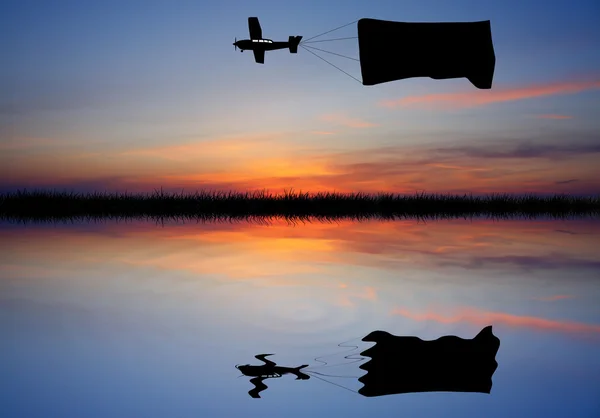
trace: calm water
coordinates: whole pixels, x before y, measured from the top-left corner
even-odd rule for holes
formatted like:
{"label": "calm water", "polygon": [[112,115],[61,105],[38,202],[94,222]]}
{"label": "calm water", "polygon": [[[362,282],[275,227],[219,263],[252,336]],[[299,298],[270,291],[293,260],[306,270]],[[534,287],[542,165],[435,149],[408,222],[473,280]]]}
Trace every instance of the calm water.
{"label": "calm water", "polygon": [[[394,222],[287,225],[284,221],[267,226],[253,224],[157,225],[152,223],[0,227],[0,417],[301,417],[369,417],[427,416],[438,417],[599,417],[600,409],[600,221],[447,221],[423,223]],[[375,329],[430,340],[449,334],[470,339],[489,324],[500,341],[491,394],[435,392],[401,394],[370,398],[359,395],[360,352],[374,344],[359,340]],[[262,364],[254,355],[273,352],[272,360],[283,366],[308,365],[309,380],[295,380],[293,374],[267,380],[258,400],[247,394],[254,386],[235,366],[239,364]]]}

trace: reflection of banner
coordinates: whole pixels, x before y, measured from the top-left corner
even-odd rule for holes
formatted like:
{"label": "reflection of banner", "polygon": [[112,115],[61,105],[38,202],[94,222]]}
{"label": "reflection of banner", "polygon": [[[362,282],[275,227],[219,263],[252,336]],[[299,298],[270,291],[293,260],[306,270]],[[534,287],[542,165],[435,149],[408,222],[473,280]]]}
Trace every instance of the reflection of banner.
{"label": "reflection of banner", "polygon": [[468,340],[453,336],[445,336],[433,341],[424,341],[417,337],[395,336],[383,331],[375,331],[364,337],[362,341],[375,342],[376,345],[360,353],[372,359],[359,367],[368,373],[358,379],[364,386],[359,390],[360,394],[369,397],[401,393],[438,391],[490,393],[492,385],[492,376],[498,365],[495,359],[501,341],[493,335],[491,326],[486,326],[475,338]]}
{"label": "reflection of banner", "polygon": [[479,89],[491,89],[496,60],[492,40],[490,21],[435,23],[410,23],[368,19],[360,19],[357,25],[361,71],[364,85],[372,85],[414,77],[429,77],[433,79],[466,78]]}

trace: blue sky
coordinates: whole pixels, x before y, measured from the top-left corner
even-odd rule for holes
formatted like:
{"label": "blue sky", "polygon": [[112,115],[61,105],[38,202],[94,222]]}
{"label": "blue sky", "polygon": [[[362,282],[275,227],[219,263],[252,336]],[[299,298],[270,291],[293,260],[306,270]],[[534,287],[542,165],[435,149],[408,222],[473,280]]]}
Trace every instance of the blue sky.
{"label": "blue sky", "polygon": [[[5,1],[0,5],[1,53],[5,60],[0,72],[0,173],[3,190],[25,186],[123,189],[152,189],[161,185],[169,187],[242,189],[291,187],[318,190],[337,188],[350,190],[521,191],[598,192],[594,159],[598,151],[600,71],[600,6],[593,1],[539,3],[532,1],[426,1],[332,2],[151,1]],[[296,56],[280,50],[268,53],[264,65],[255,64],[251,53],[234,52],[232,40],[248,37],[247,16],[259,16],[265,38],[286,40],[288,35],[312,36],[363,17],[412,22],[490,20],[497,62],[492,90],[478,91],[465,79],[435,81],[424,77],[365,87],[301,49]],[[507,153],[532,142],[541,157],[516,155],[514,162],[495,158],[479,160],[464,152],[450,157],[435,156],[448,147],[498,148]],[[357,40],[317,44],[330,51],[358,57]],[[359,63],[321,54],[349,73],[360,78]],[[426,156],[429,163],[464,168],[423,170],[421,160]],[[355,24],[332,33],[331,37],[356,36]],[[396,166],[413,167],[409,173],[381,170],[391,160]],[[567,142],[569,150],[558,156],[548,157],[547,146],[564,149]],[[497,170],[483,179],[471,173],[487,166]],[[556,182],[574,180],[569,188],[556,188]],[[366,163],[376,168],[364,173],[356,168]],[[508,172],[506,166],[535,167]],[[404,104],[393,107],[384,104],[404,100]]]}

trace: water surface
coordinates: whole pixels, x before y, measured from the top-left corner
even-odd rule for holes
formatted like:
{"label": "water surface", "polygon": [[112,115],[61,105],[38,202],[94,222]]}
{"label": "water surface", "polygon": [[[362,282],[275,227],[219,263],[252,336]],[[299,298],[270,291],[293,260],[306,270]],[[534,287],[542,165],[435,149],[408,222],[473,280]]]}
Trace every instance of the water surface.
{"label": "water surface", "polygon": [[[244,223],[185,224],[119,223],[60,225],[3,225],[0,230],[0,348],[0,415],[4,417],[149,417],[318,416],[547,417],[599,416],[600,412],[600,270],[600,221],[491,221],[419,221],[317,223],[290,225],[278,220],[268,225]],[[470,339],[489,324],[500,341],[491,394],[434,392],[366,398],[358,394],[361,371],[358,353],[373,345],[359,340],[374,330],[432,340],[447,334]],[[309,380],[296,380],[292,374],[266,380],[267,389],[255,400],[248,393],[254,385],[234,367],[238,364],[261,364],[254,355],[273,352],[272,360],[283,366],[308,365]]]}

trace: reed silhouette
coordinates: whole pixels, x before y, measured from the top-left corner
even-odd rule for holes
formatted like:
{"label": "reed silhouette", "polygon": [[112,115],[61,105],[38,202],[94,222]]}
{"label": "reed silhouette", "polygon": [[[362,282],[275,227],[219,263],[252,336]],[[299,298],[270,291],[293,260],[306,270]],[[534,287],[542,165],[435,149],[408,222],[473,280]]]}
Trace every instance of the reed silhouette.
{"label": "reed silhouette", "polygon": [[254,218],[284,218],[292,221],[299,220],[318,219],[326,221],[348,219],[453,219],[480,217],[499,219],[549,217],[563,219],[573,217],[598,217],[600,213],[600,197],[579,197],[564,195],[547,196],[498,194],[485,196],[428,194],[402,195],[390,193],[367,194],[363,193],[307,193],[287,191],[283,194],[275,195],[265,191],[247,192],[224,192],[168,193],[158,190],[153,193],[140,194],[114,193],[81,193],[46,191],[20,191],[0,195],[0,220],[17,221],[48,221],[84,219],[90,220],[109,219],[186,219],[203,221],[220,220],[246,220]]}

